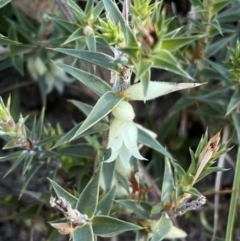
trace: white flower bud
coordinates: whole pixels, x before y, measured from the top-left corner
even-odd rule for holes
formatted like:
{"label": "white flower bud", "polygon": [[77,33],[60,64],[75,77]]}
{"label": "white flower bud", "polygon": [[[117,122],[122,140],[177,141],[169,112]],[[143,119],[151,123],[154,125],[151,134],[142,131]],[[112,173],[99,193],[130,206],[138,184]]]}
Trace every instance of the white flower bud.
{"label": "white flower bud", "polygon": [[94,33],[94,31],[92,27],[88,25],[84,27],[83,31],[84,35],[90,35]]}
{"label": "white flower bud", "polygon": [[123,101],[113,109],[112,113],[114,117],[120,120],[126,121],[130,121],[134,119],[135,115],[132,105],[130,104],[126,101]]}

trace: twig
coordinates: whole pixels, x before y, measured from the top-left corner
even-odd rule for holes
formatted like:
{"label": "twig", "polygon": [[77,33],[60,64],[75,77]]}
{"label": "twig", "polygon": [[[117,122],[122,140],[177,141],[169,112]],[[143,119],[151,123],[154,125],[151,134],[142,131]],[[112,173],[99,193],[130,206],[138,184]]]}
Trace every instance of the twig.
{"label": "twig", "polygon": [[68,21],[73,21],[73,15],[72,11],[67,4],[65,0],[55,0],[57,4]]}
{"label": "twig", "polygon": [[[215,182],[215,191],[214,204],[215,202],[214,209],[214,222],[213,233],[211,241],[214,241],[218,227],[218,219],[219,201],[219,193],[218,193],[220,189],[221,184],[222,172],[217,172]],[[224,144],[227,141],[229,133],[229,126],[227,125],[225,125],[223,131],[222,143]],[[218,167],[220,167],[220,168],[224,166],[225,158],[226,155],[224,154],[221,156],[220,157],[218,163]]]}

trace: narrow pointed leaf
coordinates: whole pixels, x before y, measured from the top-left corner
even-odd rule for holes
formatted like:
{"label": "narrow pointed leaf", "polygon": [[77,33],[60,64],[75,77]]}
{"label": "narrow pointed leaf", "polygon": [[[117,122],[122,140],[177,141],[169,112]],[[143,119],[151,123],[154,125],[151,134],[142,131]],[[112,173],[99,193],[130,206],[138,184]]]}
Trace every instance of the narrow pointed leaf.
{"label": "narrow pointed leaf", "polygon": [[104,162],[103,164],[103,168],[102,173],[103,173],[102,177],[104,181],[105,189],[107,191],[109,191],[111,189],[113,180],[115,173],[115,166],[116,162],[112,162],[108,163]]}
{"label": "narrow pointed leaf", "polygon": [[36,153],[29,153],[29,155],[25,158],[24,163],[23,170],[23,174],[24,176],[29,167],[32,161],[35,154]]}
{"label": "narrow pointed leaf", "polygon": [[0,8],[4,7],[6,5],[12,1],[13,0],[1,0],[0,3]]}
{"label": "narrow pointed leaf", "polygon": [[150,81],[148,85],[148,91],[146,96],[144,96],[143,88],[141,83],[139,83],[132,85],[128,88],[122,92],[122,95],[128,99],[133,100],[149,100],[168,94],[172,92],[181,90],[191,88],[197,87],[204,84],[198,83],[178,83],[164,82]]}
{"label": "narrow pointed leaf", "polygon": [[37,164],[33,165],[31,169],[28,172],[26,176],[22,187],[21,192],[19,196],[20,199],[22,195],[26,189],[28,184],[34,176],[37,171],[39,170],[42,165],[40,164]]}
{"label": "narrow pointed leaf", "polygon": [[184,46],[188,45],[188,44],[193,42],[200,38],[202,36],[194,36],[192,37],[178,37],[163,39],[162,42],[161,48],[164,49],[165,49],[171,52],[179,49]]}
{"label": "narrow pointed leaf", "polygon": [[226,116],[230,114],[238,105],[239,107],[240,101],[240,94],[238,89],[237,89],[232,96],[228,105],[227,108]]}
{"label": "narrow pointed leaf", "polygon": [[55,25],[60,26],[69,33],[73,33],[78,27],[78,25],[72,22],[67,21],[65,20],[52,17],[48,16],[48,17]]}
{"label": "narrow pointed leaf", "polygon": [[80,110],[86,115],[84,116],[88,116],[91,111],[93,108],[94,107],[90,105],[80,101],[74,100],[67,100],[73,104]]}
{"label": "narrow pointed leaf", "polygon": [[133,231],[142,229],[142,227],[134,224],[123,221],[119,219],[114,218],[107,216],[95,216],[92,221],[92,225],[94,234],[97,235],[104,237],[111,237],[124,232],[132,230]]}
{"label": "narrow pointed leaf", "polygon": [[187,235],[184,231],[180,229],[175,226],[172,226],[169,232],[167,233],[166,238],[169,239],[176,239],[185,238]]}
{"label": "narrow pointed leaf", "polygon": [[45,113],[45,107],[43,107],[41,113],[39,120],[38,118],[37,128],[36,126],[36,131],[37,137],[40,137],[42,133],[43,124]]}
{"label": "narrow pointed leaf", "polygon": [[78,210],[83,214],[87,214],[90,220],[92,218],[95,213],[98,201],[99,193],[99,185],[100,177],[102,169],[102,163],[98,168],[92,179],[89,182],[82,192],[78,200],[77,207]]}
{"label": "narrow pointed leaf", "polygon": [[231,1],[227,0],[217,0],[219,1],[215,1],[212,8],[211,14],[214,15],[221,11],[226,5],[230,4]]}
{"label": "narrow pointed leaf", "polygon": [[102,1],[101,2],[100,0],[94,8],[92,12],[92,13],[95,18],[99,16],[103,10],[104,8],[104,6]]}
{"label": "narrow pointed leaf", "polygon": [[92,145],[87,144],[85,143],[81,143],[83,144],[72,145],[65,147],[58,151],[58,152],[60,155],[78,157],[84,157],[90,159],[94,159],[96,155],[96,153]]}
{"label": "narrow pointed leaf", "polygon": [[22,44],[20,42],[16,41],[13,40],[8,38],[1,34],[0,35],[0,45],[17,45]]}
{"label": "narrow pointed leaf", "polygon": [[89,51],[96,51],[96,36],[95,38],[94,34],[93,34],[86,36],[86,43]]}
{"label": "narrow pointed leaf", "polygon": [[63,144],[68,143],[72,140],[85,136],[100,132],[105,131],[109,129],[109,125],[102,123],[97,123],[85,131],[81,134],[77,136],[75,136],[76,133],[79,128],[80,128],[81,124],[79,124],[77,125],[62,137],[61,138],[52,148],[53,149]]}
{"label": "narrow pointed leaf", "polygon": [[216,53],[222,48],[228,44],[235,36],[234,34],[228,37],[222,38],[216,42],[212,42],[214,43],[208,46],[207,47],[205,53],[205,57],[206,59],[212,56]]}
{"label": "narrow pointed leaf", "polygon": [[135,214],[139,215],[144,218],[147,219],[149,219],[151,216],[152,205],[146,202],[142,202],[138,203],[137,201],[129,200],[116,200],[115,202],[120,204],[128,208],[134,212]]}
{"label": "narrow pointed leaf", "polygon": [[64,70],[68,73],[74,77],[86,86],[93,91],[98,95],[101,96],[108,91],[111,91],[111,87],[103,80],[95,75],[92,74],[79,69],[75,68],[71,66],[60,63],[56,63],[57,66]]}
{"label": "narrow pointed leaf", "polygon": [[154,230],[154,234],[151,240],[152,241],[160,241],[164,239],[167,235],[171,229],[173,225],[170,219],[171,218],[168,218],[164,215],[162,215],[156,226],[156,229]]}
{"label": "narrow pointed leaf", "polygon": [[15,68],[22,76],[24,75],[23,62],[23,54],[20,54],[12,56],[12,63]]}
{"label": "narrow pointed leaf", "polygon": [[75,228],[72,234],[72,240],[75,241],[95,241],[94,236],[92,228],[90,224],[86,224],[82,226],[80,226]]}
{"label": "narrow pointed leaf", "polygon": [[121,102],[123,98],[117,95],[116,93],[112,92],[107,92],[100,98],[90,113],[77,131],[74,137],[72,138],[76,138],[77,137],[85,131],[87,130],[102,119],[104,117],[112,111],[114,107],[115,107]]}
{"label": "narrow pointed leaf", "polygon": [[56,193],[57,196],[60,197],[64,198],[67,201],[71,204],[72,208],[75,208],[78,200],[77,199],[76,197],[75,197],[60,186],[54,181],[48,178],[51,183],[51,185]]}
{"label": "narrow pointed leaf", "polygon": [[171,167],[170,162],[167,157],[166,159],[165,157],[164,177],[163,175],[162,190],[161,201],[164,205],[170,202],[171,200],[172,194],[174,187],[174,181]]}
{"label": "narrow pointed leaf", "polygon": [[163,69],[167,71],[172,72],[176,74],[180,75],[186,78],[193,80],[193,78],[185,71],[184,71],[180,65],[178,60],[168,51],[162,49],[157,55],[152,56],[153,64],[154,62],[153,67]]}
{"label": "narrow pointed leaf", "polygon": [[14,152],[8,155],[9,156],[0,157],[0,162],[9,161],[10,160],[17,159],[21,154],[22,156],[22,152],[24,151],[16,151],[18,152]]}
{"label": "narrow pointed leaf", "polygon": [[237,134],[238,139],[238,143],[240,143],[240,113],[233,113],[232,116],[234,124]]}
{"label": "narrow pointed leaf", "polygon": [[172,158],[170,153],[157,141],[152,137],[145,131],[139,128],[138,129],[138,142],[147,146],[148,146],[167,157]]}
{"label": "narrow pointed leaf", "polygon": [[68,49],[62,48],[55,48],[54,51],[62,53],[73,57],[78,58],[91,63],[95,65],[101,66],[107,69],[114,71],[118,71],[119,69],[119,65],[115,60],[115,59],[110,56],[103,53],[98,52],[94,52],[83,50]]}
{"label": "narrow pointed leaf", "polygon": [[78,29],[75,30],[65,41],[62,45],[65,45],[71,42],[79,39],[84,37],[83,32],[83,30],[78,28]]}
{"label": "narrow pointed leaf", "polygon": [[15,159],[12,165],[4,176],[4,178],[16,168],[24,159],[25,158],[27,157],[28,153],[22,152],[21,153],[16,160]]}
{"label": "narrow pointed leaf", "polygon": [[116,185],[114,185],[109,191],[109,192],[105,194],[105,195],[100,201],[98,204],[97,209],[97,213],[99,213],[101,215],[109,215],[112,205],[112,203],[113,203],[116,191]]}

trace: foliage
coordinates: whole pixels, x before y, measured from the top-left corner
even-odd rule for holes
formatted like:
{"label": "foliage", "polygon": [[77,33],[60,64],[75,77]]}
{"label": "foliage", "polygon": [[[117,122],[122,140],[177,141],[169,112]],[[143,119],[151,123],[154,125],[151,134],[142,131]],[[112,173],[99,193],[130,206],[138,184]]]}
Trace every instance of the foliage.
{"label": "foliage", "polygon": [[[166,9],[165,1],[135,0],[128,6],[127,1],[117,2],[109,0],[95,1],[80,1],[68,0],[60,2],[58,7],[53,7],[50,13],[44,12],[41,21],[31,19],[10,1],[0,1],[0,71],[13,66],[22,77],[28,74],[39,86],[44,107],[54,88],[60,93],[64,93],[64,85],[76,80],[100,97],[94,106],[75,100],[69,101],[85,114],[86,118],[82,123],[76,123],[74,127],[66,133],[59,126],[55,128],[45,122],[45,108],[28,126],[27,119],[21,115],[17,123],[13,119],[10,96],[6,105],[0,99],[0,134],[7,143],[2,149],[14,149],[6,155],[0,158],[1,162],[14,160],[5,177],[21,165],[24,181],[19,197],[26,193],[28,185],[40,169],[48,166],[47,176],[50,184],[50,191],[39,198],[39,204],[48,206],[47,216],[50,223],[48,240],[56,240],[56,236],[69,234],[73,241],[96,240],[96,237],[112,237],[129,230],[135,231],[137,240],[159,241],[166,238],[170,239],[183,238],[188,234],[174,225],[174,218],[205,205],[206,198],[195,184],[212,173],[226,170],[225,168],[214,165],[219,157],[231,150],[226,146],[230,142],[236,144],[240,142],[239,115],[240,92],[239,83],[239,58],[240,54],[239,31],[239,1],[221,0],[190,0],[191,11],[185,23]],[[176,91],[183,93],[170,111],[167,120],[159,131],[149,129],[134,122],[136,114],[131,102],[139,101],[145,102]],[[190,149],[190,166],[182,162],[184,150],[180,148],[185,144],[189,146],[184,132],[180,136],[180,142],[176,137],[177,123],[191,116],[198,119],[204,130],[208,127],[211,133],[218,133],[209,139],[207,130],[194,150]],[[162,180],[160,201],[153,201],[149,192],[157,196],[158,186],[147,181],[139,175],[139,170],[146,170],[152,166],[158,173],[152,178]],[[236,195],[233,195],[229,217],[226,240],[232,240],[234,217],[236,210]],[[221,142],[221,128],[229,124],[236,133],[231,140]],[[74,180],[74,188],[69,188],[65,182],[58,182],[61,177],[61,171]],[[28,210],[21,210],[20,214],[10,217],[23,219],[26,214],[33,218],[36,208]],[[49,201],[51,207],[58,209],[65,218],[61,220],[56,214],[54,222],[51,215],[55,210],[49,207]],[[103,69],[111,74],[110,80],[101,78],[98,73]],[[154,68],[161,70],[161,76],[153,81],[151,74]],[[234,188],[239,189],[239,170],[236,170]],[[145,156],[143,150],[147,147],[152,150],[152,157]],[[132,213],[139,217],[134,220]],[[240,165],[238,153],[237,167]],[[3,198],[3,203],[11,202]],[[158,170],[159,162],[163,168]]]}

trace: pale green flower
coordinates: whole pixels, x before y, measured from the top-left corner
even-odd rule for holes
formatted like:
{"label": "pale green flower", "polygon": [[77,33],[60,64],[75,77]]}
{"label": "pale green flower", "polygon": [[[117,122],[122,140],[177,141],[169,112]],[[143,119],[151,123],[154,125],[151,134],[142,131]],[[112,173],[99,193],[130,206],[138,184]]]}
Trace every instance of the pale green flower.
{"label": "pale green flower", "polygon": [[125,168],[129,168],[129,163],[131,156],[133,156],[138,159],[145,160],[146,160],[139,152],[137,144],[137,136],[138,132],[137,127],[133,121],[126,121],[115,118],[114,118],[110,126],[108,148],[111,148],[112,152],[111,151],[111,156],[105,161],[107,162],[111,162],[115,160],[119,157],[120,160]]}
{"label": "pale green flower", "polygon": [[[40,77],[43,77],[47,87],[46,92],[46,93],[50,93],[54,88],[60,93],[62,93],[64,89],[64,83],[71,83],[74,79],[68,76],[67,75],[65,71],[57,66],[54,62],[50,62],[47,64],[44,63],[41,58],[37,56],[32,56],[34,57],[30,57],[27,63],[27,67],[30,74],[32,78],[36,81],[38,81]],[[63,61],[59,60],[55,62],[63,63],[61,62]]]}
{"label": "pale green flower", "polygon": [[70,83],[74,81],[74,79],[69,77],[64,70],[58,67],[54,62],[50,62],[49,67],[50,67],[50,71],[47,72],[45,76],[45,81],[47,85],[47,93],[50,93],[53,89],[54,88],[60,93],[62,93],[64,88],[64,83]]}

